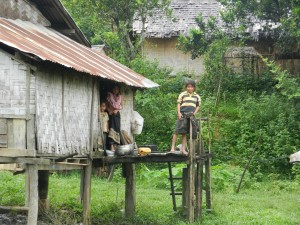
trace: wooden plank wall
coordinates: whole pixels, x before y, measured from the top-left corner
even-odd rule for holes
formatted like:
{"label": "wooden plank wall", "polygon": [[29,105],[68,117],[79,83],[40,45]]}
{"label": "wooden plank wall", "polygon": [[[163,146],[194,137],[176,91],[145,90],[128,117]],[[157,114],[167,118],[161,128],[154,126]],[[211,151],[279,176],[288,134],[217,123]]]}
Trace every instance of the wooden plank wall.
{"label": "wooden plank wall", "polygon": [[30,21],[35,24],[40,24],[44,26],[48,26],[52,25],[50,23],[41,13],[35,6],[24,0],[17,0],[19,1],[13,0],[1,0],[0,3],[0,16],[5,18],[14,19],[20,19],[26,21]]}
{"label": "wooden plank wall", "polygon": [[[35,102],[35,79],[30,69],[27,65],[13,59],[10,55],[0,51],[0,148],[9,148],[20,153],[26,149],[35,149],[35,133],[34,124]],[[5,150],[5,155],[9,154],[10,151],[4,149],[0,150],[0,155],[3,155]]]}

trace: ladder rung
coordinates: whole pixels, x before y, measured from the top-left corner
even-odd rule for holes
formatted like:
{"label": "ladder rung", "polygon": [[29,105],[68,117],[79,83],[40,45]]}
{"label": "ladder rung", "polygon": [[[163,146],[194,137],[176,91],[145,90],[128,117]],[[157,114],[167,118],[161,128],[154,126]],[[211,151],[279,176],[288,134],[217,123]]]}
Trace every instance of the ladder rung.
{"label": "ladder rung", "polygon": [[[181,192],[178,192],[174,193],[174,195],[182,195],[182,193]],[[170,195],[173,195],[171,192]]]}

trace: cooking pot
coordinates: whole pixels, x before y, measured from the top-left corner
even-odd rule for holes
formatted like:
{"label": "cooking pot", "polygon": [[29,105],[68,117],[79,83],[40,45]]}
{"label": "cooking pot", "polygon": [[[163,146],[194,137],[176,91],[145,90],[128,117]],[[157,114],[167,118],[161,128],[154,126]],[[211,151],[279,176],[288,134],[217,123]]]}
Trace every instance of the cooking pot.
{"label": "cooking pot", "polygon": [[135,144],[134,143],[132,144],[122,145],[118,145],[117,150],[116,148],[115,154],[119,156],[129,155],[133,153]]}

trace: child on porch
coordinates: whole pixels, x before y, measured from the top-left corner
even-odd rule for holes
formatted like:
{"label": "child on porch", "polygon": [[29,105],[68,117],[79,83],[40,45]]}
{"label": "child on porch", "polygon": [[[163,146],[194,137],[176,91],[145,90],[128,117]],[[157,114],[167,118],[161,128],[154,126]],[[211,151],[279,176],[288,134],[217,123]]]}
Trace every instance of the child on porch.
{"label": "child on porch", "polygon": [[109,130],[108,121],[109,123],[109,117],[106,111],[106,102],[101,102],[100,105],[100,122],[103,135],[102,139],[101,137],[103,143],[102,144],[103,149],[106,149],[107,138]]}
{"label": "child on porch", "polygon": [[[201,98],[200,97],[195,91],[196,86],[195,81],[191,80],[187,80],[185,84],[185,91],[180,94],[177,101],[177,108],[178,118],[176,122],[176,126],[175,131],[173,135],[172,142],[171,152],[175,152],[175,146],[178,134],[182,135],[181,143],[181,147],[180,151],[181,151],[183,155],[187,155],[186,146],[187,140],[186,136],[190,131],[190,119],[193,119],[194,115],[198,112],[201,102]],[[193,125],[193,134],[196,134],[196,127],[195,129]]]}

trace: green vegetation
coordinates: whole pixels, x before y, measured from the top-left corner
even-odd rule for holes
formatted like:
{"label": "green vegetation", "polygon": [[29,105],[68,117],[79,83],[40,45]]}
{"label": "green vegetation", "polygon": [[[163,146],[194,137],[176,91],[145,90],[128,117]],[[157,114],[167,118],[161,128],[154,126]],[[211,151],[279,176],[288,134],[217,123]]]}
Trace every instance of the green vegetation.
{"label": "green vegetation", "polygon": [[[179,38],[178,49],[192,53],[193,58],[203,56],[206,70],[197,86],[197,92],[201,95],[203,116],[210,115],[211,123],[212,150],[215,154],[212,163],[213,213],[204,213],[202,224],[299,224],[300,167],[288,163],[287,156],[299,150],[300,142],[300,78],[281,70],[275,63],[264,59],[265,69],[259,76],[244,68],[239,73],[224,64],[226,50],[232,45],[244,47],[244,41],[250,39],[244,32],[250,16],[274,22],[282,22],[274,31],[274,43],[284,52],[299,45],[299,1],[293,0],[266,1],[239,0],[233,1],[221,0],[228,7],[222,14],[226,30],[219,30],[213,17],[206,22],[200,17],[196,19],[200,29],[193,29],[188,36]],[[139,14],[145,19],[156,5],[167,11],[167,1],[146,1],[104,1],[63,0],[74,19],[93,44],[106,44],[110,56],[150,79],[160,84],[159,88],[137,91],[135,99],[135,108],[145,119],[143,134],[136,136],[138,144],[156,144],[162,152],[170,149],[171,138],[176,118],[176,98],[182,90],[186,75],[181,73],[171,78],[169,68],[159,68],[157,62],[150,62],[138,55],[144,36],[133,37],[131,25],[135,11],[143,10]],[[168,188],[168,172],[164,165],[142,165],[138,165],[137,190],[137,215],[133,218],[123,218],[122,213],[124,206],[124,181],[119,170],[111,183],[97,177],[93,177],[92,192],[92,210],[93,224],[150,224],[187,224],[179,214],[174,214]],[[82,207],[78,198],[80,178],[78,174],[61,175],[54,173],[50,179],[50,198],[53,209],[42,218],[54,224],[74,224],[81,220]],[[11,174],[0,172],[0,204],[7,205],[23,204],[24,200],[24,179],[22,175],[12,178]],[[238,195],[234,192],[242,172],[243,167],[255,149],[255,155],[243,182],[242,190]],[[207,149],[207,125],[204,121],[203,127],[204,143]],[[179,176],[184,165],[178,164],[174,170],[175,174]],[[176,187],[180,191],[180,181]]]}
{"label": "green vegetation", "polygon": [[[256,178],[250,178],[249,174],[246,175],[244,184],[240,193],[236,194],[234,191],[239,180],[242,169],[238,167],[229,166],[224,164],[212,167],[213,197],[213,213],[204,213],[202,224],[252,224],[287,224],[298,224],[298,219],[300,215],[300,211],[298,210],[300,198],[300,183],[296,181],[278,180],[271,176],[263,178],[263,182],[256,181]],[[158,225],[162,224],[171,225],[180,225],[187,224],[184,218],[177,213],[173,213],[168,180],[167,179],[167,168],[163,166],[161,170],[151,170],[144,165],[138,168],[137,187],[137,215],[133,218],[124,218],[122,214],[124,207],[124,179],[119,175],[121,170],[118,170],[112,182],[109,182],[103,178],[93,177],[92,184],[92,224],[122,225],[131,224]],[[40,218],[45,222],[57,225],[74,225],[82,220],[82,206],[79,199],[80,174],[76,172],[66,175],[53,173],[50,177],[49,196],[51,204],[51,210]],[[24,204],[24,175],[13,176],[10,172],[0,172],[0,182],[0,205],[20,205]],[[180,172],[183,165],[178,164],[174,170],[175,174],[180,176]],[[180,197],[177,197],[177,204],[180,205]],[[200,224],[200,220],[193,224]]]}
{"label": "green vegetation", "polygon": [[[88,37],[92,44],[105,43],[108,48],[109,48],[111,56],[120,61],[127,64],[138,56],[138,54],[144,40],[145,24],[148,17],[156,8],[166,11],[168,11],[169,0],[83,0],[62,0],[65,5],[80,27]],[[140,35],[133,36],[133,24],[134,18],[141,18],[141,27],[142,27]]]}

